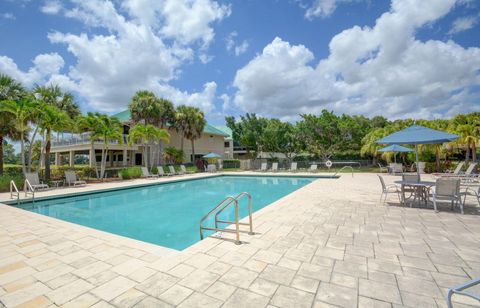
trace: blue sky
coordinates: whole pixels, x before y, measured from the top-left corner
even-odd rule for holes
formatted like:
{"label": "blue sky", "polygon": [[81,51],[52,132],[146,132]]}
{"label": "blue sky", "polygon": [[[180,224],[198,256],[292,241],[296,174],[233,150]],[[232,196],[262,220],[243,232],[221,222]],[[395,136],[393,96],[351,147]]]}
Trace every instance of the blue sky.
{"label": "blue sky", "polygon": [[477,1],[433,0],[419,2],[413,0],[381,1],[341,0],[248,0],[238,1],[188,0],[64,1],[2,0],[0,4],[0,28],[2,39],[0,47],[0,72],[11,75],[30,87],[36,84],[56,83],[74,93],[83,111],[95,110],[113,113],[123,110],[136,90],[149,89],[177,104],[195,105],[204,110],[209,121],[221,125],[225,115],[237,115],[248,112],[295,121],[299,113],[318,112],[324,108],[340,113],[382,115],[392,119],[405,117],[424,118],[448,117],[458,113],[480,110],[480,5]]}

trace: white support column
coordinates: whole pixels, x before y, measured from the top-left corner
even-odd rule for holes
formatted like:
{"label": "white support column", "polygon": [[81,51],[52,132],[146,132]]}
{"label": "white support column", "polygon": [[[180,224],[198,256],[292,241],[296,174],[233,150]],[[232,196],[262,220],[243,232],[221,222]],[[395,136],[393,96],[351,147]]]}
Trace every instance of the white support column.
{"label": "white support column", "polygon": [[123,165],[124,167],[127,166],[127,158],[128,152],[126,146],[123,150]]}
{"label": "white support column", "polygon": [[90,149],[89,152],[89,165],[90,167],[94,167],[95,165],[95,151],[94,149]]}
{"label": "white support column", "polygon": [[74,166],[74,162],[75,152],[73,151],[69,151],[69,163],[70,167],[73,167]]}
{"label": "white support column", "polygon": [[59,152],[55,152],[55,164],[56,166],[60,166],[61,164],[61,157]]}

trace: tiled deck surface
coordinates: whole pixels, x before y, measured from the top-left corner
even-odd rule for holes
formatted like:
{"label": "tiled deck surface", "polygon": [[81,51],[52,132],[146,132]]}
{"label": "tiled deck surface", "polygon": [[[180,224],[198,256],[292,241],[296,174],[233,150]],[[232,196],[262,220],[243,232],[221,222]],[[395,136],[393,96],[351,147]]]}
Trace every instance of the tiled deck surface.
{"label": "tiled deck surface", "polygon": [[[242,235],[242,240],[249,242],[238,247],[230,242],[209,238],[181,252],[166,249],[53,219],[0,204],[0,300],[6,307],[171,307],[352,307],[445,307],[446,288],[480,276],[480,215],[457,215],[444,206],[439,214],[430,209],[407,208],[396,205],[387,206],[378,204],[379,184],[375,174],[356,174],[353,178],[348,174],[337,180],[319,179],[256,213],[254,219],[256,236]],[[457,297],[457,307],[479,306],[479,302]]]}

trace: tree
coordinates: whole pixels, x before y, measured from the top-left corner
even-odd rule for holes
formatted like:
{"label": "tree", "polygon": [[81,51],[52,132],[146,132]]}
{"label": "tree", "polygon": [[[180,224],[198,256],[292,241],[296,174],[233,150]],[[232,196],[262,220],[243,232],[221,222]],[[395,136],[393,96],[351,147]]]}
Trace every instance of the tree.
{"label": "tree", "polygon": [[120,122],[117,118],[113,118],[103,114],[96,113],[95,115],[98,119],[97,126],[93,127],[91,132],[92,134],[91,138],[102,141],[101,159],[100,176],[103,179],[105,175],[106,165],[106,158],[108,153],[109,145],[111,141],[115,141],[119,143],[123,143],[123,135],[122,126]]}
{"label": "tree", "polygon": [[50,165],[50,156],[52,133],[54,131],[62,131],[70,128],[72,123],[70,118],[68,114],[57,107],[53,105],[42,104],[41,108],[41,112],[38,121],[38,125],[41,129],[43,135],[44,133],[46,137],[45,150],[45,179],[48,180],[50,179],[50,174],[51,170]]}
{"label": "tree", "polygon": [[154,93],[150,91],[145,90],[141,90],[136,92],[131,101],[129,105],[129,109],[131,114],[132,121],[135,123],[144,122],[144,124],[157,124],[161,112],[159,107],[158,100]]}
{"label": "tree", "polygon": [[33,111],[37,108],[38,102],[30,95],[27,96],[17,101],[11,100],[5,100],[0,102],[0,112],[7,112],[14,116],[17,129],[20,135],[21,150],[20,154],[23,174],[26,174],[25,153],[25,138],[27,134],[29,127],[29,122],[32,118]]}
{"label": "tree", "polygon": [[166,161],[172,164],[177,164],[177,165],[182,163],[184,154],[182,150],[177,149],[173,147],[167,147],[164,154]]}
{"label": "tree", "polygon": [[262,151],[260,141],[264,130],[267,125],[268,120],[264,118],[258,117],[253,113],[247,113],[246,115],[240,117],[240,121],[236,121],[234,117],[226,117],[226,123],[228,127],[232,130],[232,136],[234,140],[238,141],[241,145],[245,147],[248,155],[252,155],[255,159],[258,153],[261,149]]}
{"label": "tree", "polygon": [[327,160],[331,158],[336,150],[340,147],[341,142],[346,138],[346,134],[340,127],[338,118],[333,113],[326,110],[322,110],[322,113],[318,116],[307,114],[301,114],[302,120],[296,124],[299,128],[299,138],[303,145],[303,148],[309,152],[320,156],[323,160]]}
{"label": "tree", "polygon": [[[64,91],[57,85],[52,84],[45,86],[35,86],[33,92],[37,99],[42,102],[47,106],[51,106],[57,108],[57,111],[60,111],[67,115],[72,120],[80,115],[80,110],[74,99],[73,95]],[[43,163],[45,167],[45,174],[47,181],[50,177],[50,150],[51,146],[52,130],[47,128],[42,130],[43,148],[43,153],[45,153],[43,160]],[[37,125],[32,138],[32,142],[34,142],[38,127]],[[40,112],[38,115],[40,122],[42,116],[50,116]],[[68,127],[61,127],[57,125],[57,130],[62,131]],[[29,167],[31,162],[31,150],[29,153]],[[61,120],[66,120],[63,115]],[[53,120],[51,118],[47,120]],[[52,110],[48,111],[51,113]]]}
{"label": "tree", "polygon": [[[94,144],[97,139],[93,132],[97,131],[99,126],[101,125],[100,121],[101,113],[96,113],[88,112],[86,116],[81,116],[77,117],[76,122],[76,131],[80,133],[89,133],[90,145],[90,152],[94,153],[93,158],[94,162],[89,162],[94,165],[96,175],[99,180],[100,177],[97,164],[96,159]],[[90,156],[89,159],[93,159]]]}
{"label": "tree", "polygon": [[3,140],[2,150],[3,152],[3,158],[5,163],[10,164],[16,164],[17,162],[15,151],[15,150],[12,144],[9,143],[5,140]]}
{"label": "tree", "polygon": [[281,121],[277,119],[270,119],[267,124],[263,131],[261,138],[261,145],[262,151],[268,152],[272,154],[275,153],[280,153],[284,154],[287,159],[291,160],[293,155],[298,149],[296,142],[296,130],[294,126],[290,123]]}
{"label": "tree", "polygon": [[[138,124],[130,130],[129,135],[129,144],[132,144],[139,140],[143,148],[143,157],[145,167],[149,168],[153,167],[154,162],[153,160],[154,155],[152,151],[153,145],[161,140],[166,142],[170,142],[170,135],[166,130],[158,128],[150,124],[146,125]],[[148,152],[150,148],[150,153]],[[149,165],[149,160],[151,163]],[[149,157],[153,159],[149,159]]]}
{"label": "tree", "polygon": [[[3,110],[0,114],[0,175],[4,174],[3,173],[4,161],[3,151],[4,141],[5,138],[18,139],[19,137],[19,133],[16,128],[15,117],[10,113]],[[26,94],[25,90],[21,83],[6,75],[0,74],[0,101],[6,101],[4,100],[14,101],[18,101],[23,98]]]}
{"label": "tree", "polygon": [[[168,125],[175,126],[175,108],[172,102],[166,99],[158,98],[156,103],[158,104],[158,117],[156,120],[156,125],[163,129]],[[164,141],[160,139],[159,145],[158,158],[157,163],[161,164],[163,160],[163,145]]]}
{"label": "tree", "polygon": [[206,122],[203,112],[198,108],[191,106],[180,106],[178,108],[183,115],[184,126],[183,127],[183,137],[191,141],[192,153],[192,162],[195,162],[195,150],[194,141],[199,138],[200,138],[203,132]]}
{"label": "tree", "polygon": [[452,119],[451,124],[451,131],[459,135],[460,137],[458,143],[465,145],[466,151],[466,161],[470,161],[470,153],[471,151],[472,160],[475,161],[477,160],[476,150],[477,148],[476,144],[480,142],[480,112],[474,112],[474,113],[458,115]]}

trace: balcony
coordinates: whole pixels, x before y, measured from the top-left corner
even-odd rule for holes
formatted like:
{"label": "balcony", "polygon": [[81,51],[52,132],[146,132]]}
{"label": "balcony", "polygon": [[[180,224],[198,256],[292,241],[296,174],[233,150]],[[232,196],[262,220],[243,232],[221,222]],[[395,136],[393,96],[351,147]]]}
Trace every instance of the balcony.
{"label": "balcony", "polygon": [[[73,134],[67,137],[62,137],[52,140],[52,148],[59,147],[64,147],[82,145],[90,145],[91,142],[90,137],[91,133],[85,133],[81,134]],[[123,144],[127,144],[128,144],[128,135],[124,133],[123,138]],[[122,144],[116,140],[111,140],[108,142],[112,145],[117,145]],[[93,144],[103,144],[103,140],[95,140]],[[135,145],[139,145],[139,143],[135,143]]]}

